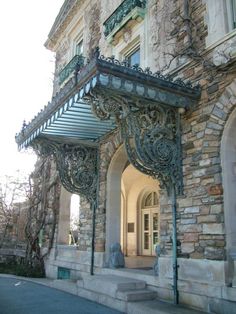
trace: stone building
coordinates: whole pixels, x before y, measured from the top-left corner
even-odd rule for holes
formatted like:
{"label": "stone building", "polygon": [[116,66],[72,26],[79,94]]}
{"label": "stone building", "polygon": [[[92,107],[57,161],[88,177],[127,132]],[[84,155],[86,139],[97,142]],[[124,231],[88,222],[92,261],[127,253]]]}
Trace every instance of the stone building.
{"label": "stone building", "polygon": [[[236,81],[235,77],[236,41],[236,2],[232,0],[123,0],[66,0],[57,16],[46,41],[46,47],[56,53],[54,88],[52,100],[15,138],[20,148],[31,146],[45,154],[54,154],[62,184],[60,198],[59,218],[56,230],[56,244],[46,262],[48,277],[78,279],[78,294],[90,298],[100,295],[96,300],[125,311],[125,300],[129,300],[128,294],[116,293],[106,288],[106,279],[112,281],[112,275],[135,279],[146,283],[148,291],[156,292],[158,299],[169,300],[214,313],[236,313],[236,275],[234,269],[236,254],[236,141]],[[70,204],[71,194],[80,194],[80,226],[77,246],[68,246]],[[109,269],[110,246],[119,242],[125,257],[126,267],[121,269]],[[158,264],[154,255],[158,250]],[[155,273],[151,268],[155,264]],[[143,295],[137,293],[140,300]]]}

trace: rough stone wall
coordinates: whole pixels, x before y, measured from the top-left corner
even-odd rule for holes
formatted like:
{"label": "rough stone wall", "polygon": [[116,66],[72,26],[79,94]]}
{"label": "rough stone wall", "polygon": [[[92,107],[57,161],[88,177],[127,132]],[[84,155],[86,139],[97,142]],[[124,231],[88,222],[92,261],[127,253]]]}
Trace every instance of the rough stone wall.
{"label": "rough stone wall", "polygon": [[[235,107],[234,94],[231,88],[225,88],[232,80],[232,76],[228,75],[221,77],[219,74],[212,85],[208,85],[207,80],[203,86],[203,93],[202,98],[198,106],[193,111],[186,114],[183,121],[183,164],[184,174],[185,198],[179,199],[179,212],[181,218],[179,222],[179,237],[183,242],[181,246],[182,252],[194,258],[225,259],[225,250],[223,193],[221,168],[220,149],[221,138],[225,123],[233,107]],[[207,79],[207,72],[205,76]]]}
{"label": "rough stone wall", "polygon": [[[233,101],[234,95],[231,88],[226,87],[232,82],[234,75],[230,74],[230,65],[224,70],[215,69],[214,63],[215,51],[211,51],[207,54],[200,56],[204,46],[204,40],[207,35],[206,26],[204,23],[205,9],[205,5],[200,1],[191,1],[191,15],[195,25],[192,29],[194,48],[199,54],[199,55],[186,58],[192,62],[177,73],[178,76],[193,82],[200,82],[202,89],[202,95],[201,99],[195,108],[185,113],[182,120],[182,136],[184,187],[184,197],[178,199],[179,204],[178,213],[178,238],[181,242],[179,250],[182,255],[193,258],[203,258],[221,260],[225,259],[225,239],[224,220],[223,193],[221,169],[220,148],[221,138],[224,126],[227,119],[235,104]],[[169,235],[168,229],[170,226],[171,218],[166,220],[168,216],[168,205],[161,209],[162,217],[165,221],[161,228],[162,235]],[[184,44],[184,40],[179,33],[177,36],[179,45]],[[178,52],[178,44],[175,51]]]}
{"label": "rough stone wall", "polygon": [[90,1],[88,6],[84,12],[84,19],[85,25],[84,23],[85,37],[85,44],[86,42],[85,49],[85,55],[90,59],[95,48],[99,46],[99,42],[101,35],[102,30],[102,26],[100,18],[101,12],[101,1],[95,1],[97,0],[93,1]]}
{"label": "rough stone wall", "polygon": [[81,197],[80,200],[80,231],[78,236],[78,240],[79,250],[82,251],[90,251],[91,249],[92,229],[92,210],[89,203],[88,203],[84,197]]}

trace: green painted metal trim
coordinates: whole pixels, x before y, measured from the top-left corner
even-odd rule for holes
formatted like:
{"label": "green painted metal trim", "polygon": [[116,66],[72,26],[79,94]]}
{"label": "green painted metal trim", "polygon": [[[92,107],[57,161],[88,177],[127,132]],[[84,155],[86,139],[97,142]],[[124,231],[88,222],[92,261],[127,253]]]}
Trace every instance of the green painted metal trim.
{"label": "green painted metal trim", "polygon": [[84,57],[81,55],[75,55],[65,67],[60,71],[59,76],[59,83],[60,85],[66,81],[69,77],[75,70],[79,70],[84,64]]}
{"label": "green painted metal trim", "polygon": [[[120,28],[124,26],[125,23],[132,18],[137,18],[138,16],[142,16],[142,18],[144,14],[144,10],[146,7],[146,0],[124,0],[120,5],[113,13],[104,23],[104,34],[107,38],[107,36],[112,34],[114,35]],[[138,11],[138,15],[136,14]],[[139,10],[136,9],[138,8]]]}
{"label": "green painted metal trim", "polygon": [[58,267],[57,278],[58,279],[69,280],[70,278],[70,269],[62,267]]}
{"label": "green painted metal trim", "polygon": [[117,33],[131,20],[135,20],[139,22],[140,22],[144,19],[146,11],[147,10],[137,7],[135,7],[121,22],[116,25],[112,31],[108,34],[106,38],[108,43],[113,43],[114,45],[114,38]]}

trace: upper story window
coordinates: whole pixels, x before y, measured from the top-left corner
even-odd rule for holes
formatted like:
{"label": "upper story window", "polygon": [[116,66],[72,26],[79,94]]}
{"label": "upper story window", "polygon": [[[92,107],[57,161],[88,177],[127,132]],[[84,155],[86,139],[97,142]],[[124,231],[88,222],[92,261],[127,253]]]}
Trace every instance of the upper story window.
{"label": "upper story window", "polygon": [[231,0],[227,1],[227,7],[228,17],[229,27],[229,31],[236,28],[236,0]]}
{"label": "upper story window", "polygon": [[80,40],[80,41],[76,43],[75,50],[75,55],[82,55],[83,53],[83,40]]}
{"label": "upper story window", "polygon": [[232,31],[236,28],[236,0],[207,0],[207,19],[208,31],[208,35],[206,39],[206,45],[208,46],[214,43],[222,38],[227,34]]}
{"label": "upper story window", "polygon": [[137,49],[133,51],[129,54],[126,57],[129,66],[140,65],[140,48],[138,47]]}
{"label": "upper story window", "polygon": [[60,85],[66,82],[73,74],[76,68],[84,64],[83,51],[83,38],[82,40],[81,37],[77,40],[74,40],[72,46],[72,48],[70,52],[71,58],[70,60],[62,70],[60,71],[59,76],[59,83]]}

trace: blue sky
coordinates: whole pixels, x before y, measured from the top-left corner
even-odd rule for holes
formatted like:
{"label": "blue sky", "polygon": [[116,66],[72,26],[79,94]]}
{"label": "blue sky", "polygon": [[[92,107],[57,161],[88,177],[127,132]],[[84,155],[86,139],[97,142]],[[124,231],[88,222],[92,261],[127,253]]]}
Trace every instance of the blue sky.
{"label": "blue sky", "polygon": [[0,174],[10,174],[18,169],[21,171],[30,171],[33,167],[35,160],[31,155],[18,152],[14,137],[16,133],[20,131],[24,119],[28,122],[44,107],[51,98],[54,66],[54,54],[46,49],[44,45],[51,27],[64,0],[42,0],[38,1],[26,0],[13,0],[9,1],[1,1],[0,6],[0,35],[1,39],[0,58],[0,137],[1,142],[0,163]]}

